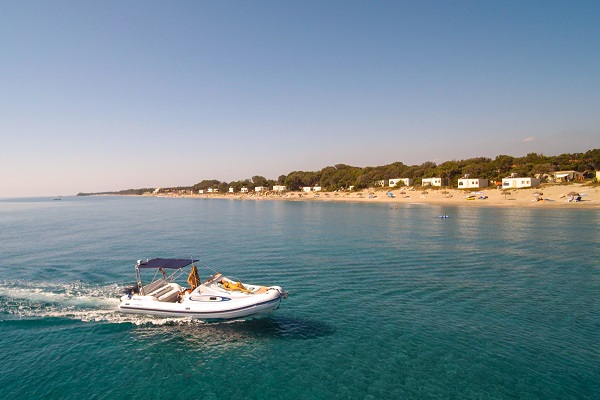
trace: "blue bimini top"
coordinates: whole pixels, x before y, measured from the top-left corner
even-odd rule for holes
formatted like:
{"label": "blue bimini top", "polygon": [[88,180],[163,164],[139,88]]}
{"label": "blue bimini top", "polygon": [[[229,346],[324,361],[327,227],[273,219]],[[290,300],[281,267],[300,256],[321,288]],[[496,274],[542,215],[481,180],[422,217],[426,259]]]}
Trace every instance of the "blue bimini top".
{"label": "blue bimini top", "polygon": [[159,268],[180,269],[188,265],[198,261],[193,259],[174,259],[154,258],[156,259],[147,260],[139,263],[137,268],[152,268],[156,269]]}

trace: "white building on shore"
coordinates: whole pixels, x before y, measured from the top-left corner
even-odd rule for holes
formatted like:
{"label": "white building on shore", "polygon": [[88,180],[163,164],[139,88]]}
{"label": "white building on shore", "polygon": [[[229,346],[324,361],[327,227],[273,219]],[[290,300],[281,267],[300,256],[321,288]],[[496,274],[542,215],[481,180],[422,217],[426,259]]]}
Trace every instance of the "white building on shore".
{"label": "white building on shore", "polygon": [[396,187],[397,185],[410,186],[413,184],[413,179],[409,178],[395,178],[393,179],[389,179],[389,187]]}
{"label": "white building on shore", "polygon": [[571,170],[569,171],[557,171],[553,173],[552,172],[553,178],[556,182],[565,182],[579,180],[583,180],[584,178],[583,173],[577,171]]}
{"label": "white building on shore", "polygon": [[442,185],[442,179],[437,177],[433,177],[435,178],[423,178],[422,181],[422,186],[426,186],[441,187]]}
{"label": "white building on shore", "polygon": [[317,192],[321,191],[321,187],[320,186],[316,186],[314,187],[303,187],[302,190],[303,191],[307,193],[310,193],[312,191]]}
{"label": "white building on shore", "polygon": [[462,179],[458,179],[458,188],[461,189],[471,189],[475,188],[476,189],[483,188],[487,187],[489,183],[487,179],[477,178],[479,179],[463,178]]}
{"label": "white building on shore", "polygon": [[272,190],[275,192],[282,192],[286,191],[286,186],[280,185],[275,185]]}
{"label": "white building on shore", "polygon": [[540,186],[541,180],[537,178],[527,177],[513,177],[509,178],[502,178],[502,189],[510,189],[527,188]]}

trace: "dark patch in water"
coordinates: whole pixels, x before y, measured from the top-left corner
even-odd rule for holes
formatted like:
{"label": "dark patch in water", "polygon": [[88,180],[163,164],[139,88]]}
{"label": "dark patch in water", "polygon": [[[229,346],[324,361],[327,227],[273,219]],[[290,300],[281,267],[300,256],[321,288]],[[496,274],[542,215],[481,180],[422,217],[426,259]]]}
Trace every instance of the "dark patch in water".
{"label": "dark patch in water", "polygon": [[179,320],[168,321],[162,325],[145,324],[135,328],[136,332],[144,336],[160,335],[169,333],[175,337],[178,333],[182,336],[195,339],[206,338],[216,338],[220,341],[237,341],[241,339],[298,339],[302,340],[318,338],[333,335],[336,327],[322,321],[293,317],[265,317],[243,320],[239,320],[208,323],[190,320],[183,321]]}

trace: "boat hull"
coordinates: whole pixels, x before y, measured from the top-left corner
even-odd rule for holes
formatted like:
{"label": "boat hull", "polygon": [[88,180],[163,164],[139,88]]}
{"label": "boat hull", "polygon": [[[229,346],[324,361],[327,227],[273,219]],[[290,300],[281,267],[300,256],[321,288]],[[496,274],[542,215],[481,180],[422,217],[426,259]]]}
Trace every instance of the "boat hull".
{"label": "boat hull", "polygon": [[194,296],[188,296],[181,302],[176,303],[162,302],[145,298],[147,296],[139,296],[129,299],[123,299],[119,305],[120,310],[125,313],[152,315],[164,317],[180,317],[197,319],[202,320],[221,320],[242,318],[270,312],[275,310],[279,307],[282,296],[277,290],[271,290],[261,295],[251,295],[243,297],[233,298],[223,297],[217,301],[210,301],[194,300]]}

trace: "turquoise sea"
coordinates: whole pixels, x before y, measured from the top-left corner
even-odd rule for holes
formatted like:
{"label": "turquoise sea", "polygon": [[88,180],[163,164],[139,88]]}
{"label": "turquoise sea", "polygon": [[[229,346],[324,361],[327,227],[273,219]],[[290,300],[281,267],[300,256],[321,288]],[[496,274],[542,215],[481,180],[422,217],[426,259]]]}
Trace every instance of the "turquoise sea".
{"label": "turquoise sea", "polygon": [[[600,390],[600,211],[587,209],[456,208],[404,203],[393,209],[390,204],[115,197],[64,197],[60,202],[49,198],[0,200],[0,394],[5,399],[161,399],[166,398],[251,399],[598,399]],[[280,285],[291,294],[270,317],[216,323],[122,315],[116,309],[120,287],[133,283],[135,260],[158,257],[199,257],[201,278],[217,270],[253,283]]]}

